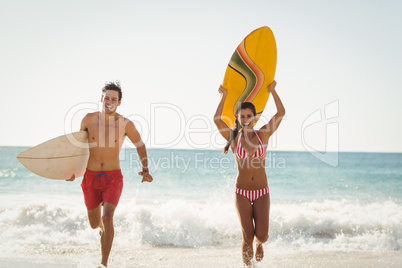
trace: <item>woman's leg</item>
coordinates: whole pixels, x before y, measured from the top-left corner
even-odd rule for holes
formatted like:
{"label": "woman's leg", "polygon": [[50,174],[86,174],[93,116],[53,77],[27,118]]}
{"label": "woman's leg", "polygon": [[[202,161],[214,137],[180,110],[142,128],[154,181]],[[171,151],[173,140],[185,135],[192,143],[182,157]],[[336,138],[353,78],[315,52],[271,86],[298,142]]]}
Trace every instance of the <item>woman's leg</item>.
{"label": "woman's leg", "polygon": [[253,257],[253,243],[254,235],[253,212],[253,208],[250,201],[245,197],[239,194],[235,193],[235,204],[242,230],[243,237],[242,246],[242,253],[243,263],[248,266],[252,265],[250,264]]}
{"label": "woman's leg", "polygon": [[270,196],[269,193],[254,201],[253,209],[253,213],[255,225],[256,250],[255,256],[256,261],[260,261],[264,258],[263,244],[268,240],[269,222],[270,200]]}

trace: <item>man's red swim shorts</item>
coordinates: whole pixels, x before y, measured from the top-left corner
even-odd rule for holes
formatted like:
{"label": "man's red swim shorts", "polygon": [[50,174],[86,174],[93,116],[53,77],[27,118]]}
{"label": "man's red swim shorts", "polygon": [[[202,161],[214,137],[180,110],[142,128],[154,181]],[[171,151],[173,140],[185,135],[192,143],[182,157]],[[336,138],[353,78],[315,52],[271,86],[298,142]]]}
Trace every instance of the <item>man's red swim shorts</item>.
{"label": "man's red swim shorts", "polygon": [[83,192],[84,196],[85,204],[88,210],[94,209],[105,202],[107,202],[117,206],[122,192],[123,184],[123,176],[120,169],[119,170],[107,171],[97,172],[99,171],[92,171],[87,169],[84,175],[81,185]]}

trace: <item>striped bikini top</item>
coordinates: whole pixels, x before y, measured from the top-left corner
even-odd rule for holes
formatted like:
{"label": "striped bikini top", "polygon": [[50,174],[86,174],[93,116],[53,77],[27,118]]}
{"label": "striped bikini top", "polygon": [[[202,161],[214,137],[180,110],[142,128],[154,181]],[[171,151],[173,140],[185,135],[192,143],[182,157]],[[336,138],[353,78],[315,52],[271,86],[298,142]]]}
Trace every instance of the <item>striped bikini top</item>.
{"label": "striped bikini top", "polygon": [[241,143],[242,132],[240,132],[240,134],[238,138],[237,145],[234,152],[234,158],[237,159],[242,159],[252,157],[261,158],[265,158],[266,154],[266,149],[259,134],[256,132],[255,132],[259,140],[259,144],[257,149],[255,153],[251,156],[249,156],[242,146]]}

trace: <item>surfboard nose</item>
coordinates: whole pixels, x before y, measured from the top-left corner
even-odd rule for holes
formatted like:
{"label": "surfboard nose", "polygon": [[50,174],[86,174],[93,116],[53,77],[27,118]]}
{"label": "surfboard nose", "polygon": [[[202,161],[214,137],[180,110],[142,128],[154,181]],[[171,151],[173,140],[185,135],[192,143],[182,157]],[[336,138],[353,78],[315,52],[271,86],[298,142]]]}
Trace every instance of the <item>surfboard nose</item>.
{"label": "surfboard nose", "polygon": [[73,174],[74,174],[76,178],[82,176],[85,172],[89,156],[89,146],[87,140],[88,133],[85,131],[81,131],[61,136],[38,145],[18,154],[16,158],[25,168],[38,175],[48,179],[61,180],[70,179]]}

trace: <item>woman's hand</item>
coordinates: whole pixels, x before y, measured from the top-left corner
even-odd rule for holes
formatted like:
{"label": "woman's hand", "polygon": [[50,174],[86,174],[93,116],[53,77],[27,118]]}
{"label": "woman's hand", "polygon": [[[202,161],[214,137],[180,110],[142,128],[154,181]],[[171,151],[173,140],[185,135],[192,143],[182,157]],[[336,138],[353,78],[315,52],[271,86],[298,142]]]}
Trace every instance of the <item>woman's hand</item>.
{"label": "woman's hand", "polygon": [[274,80],[268,87],[268,92],[272,92],[276,90],[275,89],[277,82]]}
{"label": "woman's hand", "polygon": [[223,96],[227,96],[227,92],[226,89],[223,88],[221,84],[218,90],[219,93]]}

